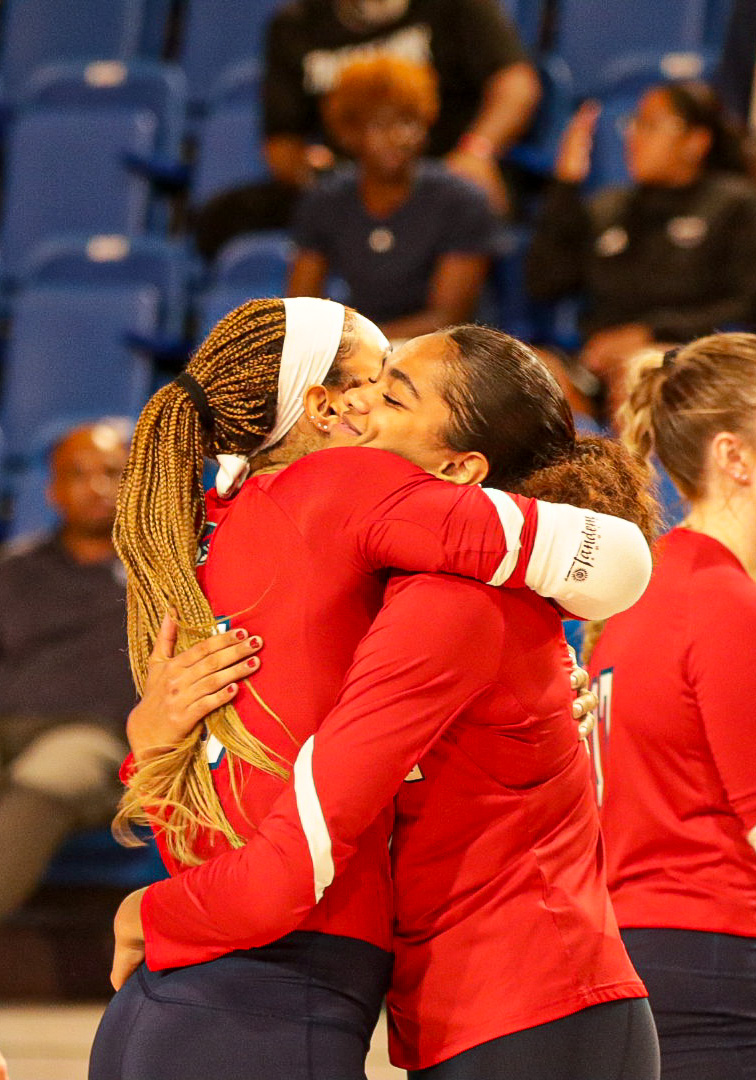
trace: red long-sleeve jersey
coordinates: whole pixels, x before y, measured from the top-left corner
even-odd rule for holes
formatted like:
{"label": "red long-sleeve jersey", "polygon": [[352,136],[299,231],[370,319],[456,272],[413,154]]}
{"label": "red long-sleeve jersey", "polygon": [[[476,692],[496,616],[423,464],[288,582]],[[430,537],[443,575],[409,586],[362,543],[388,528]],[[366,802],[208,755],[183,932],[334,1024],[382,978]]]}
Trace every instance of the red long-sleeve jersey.
{"label": "red long-sleeve jersey", "polygon": [[[498,584],[523,585],[547,591],[572,609],[612,611],[628,602],[629,593],[645,586],[651,557],[636,527],[607,516],[476,488],[462,488],[436,479],[405,460],[382,450],[334,448],[309,456],[277,474],[254,477],[231,502],[208,497],[208,531],[200,552],[198,578],[219,621],[246,626],[266,640],[265,662],[254,683],[267,708],[245,686],[235,702],[246,725],[273,751],[291,763],[334,701],[357,644],[381,604],[385,567],[454,572]],[[379,823],[374,834],[366,831],[350,869],[303,925],[355,937],[389,948],[391,908],[387,855]],[[242,836],[250,839],[282,788],[280,779],[243,767],[240,804],[232,791],[223,748],[212,738],[207,743],[216,786],[228,818]],[[180,942],[148,931],[146,960],[154,968],[203,961],[238,947],[249,947],[272,939],[263,931],[248,934],[230,925],[216,940],[193,932]],[[175,886],[189,913],[203,906],[192,890],[193,878],[183,873]],[[213,866],[208,877],[222,890],[237,891],[242,881]],[[198,841],[199,854],[209,857],[227,849],[217,834]],[[161,847],[172,874],[183,871]],[[289,918],[289,930],[301,915]]]}
{"label": "red long-sleeve jersey", "polygon": [[606,847],[608,879],[619,924],[624,927],[664,927],[756,936],[756,854],[745,836],[756,824],[756,585],[735,556],[716,539],[678,527],[659,542],[656,569],[649,588],[635,608],[608,621],[589,664],[600,700],[594,754]]}
{"label": "red long-sleeve jersey", "polygon": [[187,958],[195,950],[244,940],[270,941],[296,926],[322,895],[318,910],[360,857],[366,832],[377,831],[386,846],[391,825],[386,809],[399,791],[392,844],[396,908],[394,977],[389,999],[393,1061],[406,1068],[423,1068],[486,1040],[563,1016],[597,1002],[646,994],[624,952],[607,895],[589,761],[571,719],[570,667],[558,615],[533,593],[492,590],[458,578],[418,575],[393,578],[383,607],[359,648],[338,704],[298,755],[292,782],[246,847],[183,874],[187,895],[172,881],[148,889],[142,909],[149,951]]}

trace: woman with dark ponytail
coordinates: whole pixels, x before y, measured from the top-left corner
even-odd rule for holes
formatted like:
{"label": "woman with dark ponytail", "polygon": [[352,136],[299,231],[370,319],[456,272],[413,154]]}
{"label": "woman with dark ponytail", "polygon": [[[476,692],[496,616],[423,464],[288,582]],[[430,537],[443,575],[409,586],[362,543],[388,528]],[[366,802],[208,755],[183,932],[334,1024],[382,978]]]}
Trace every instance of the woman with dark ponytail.
{"label": "woman with dark ponytail", "polygon": [[652,342],[675,343],[718,330],[753,325],[756,319],[756,186],[747,174],[743,132],[726,113],[715,91],[703,82],[679,82],[652,87],[643,94],[628,125],[624,151],[632,184],[609,188],[585,200],[580,190],[590,173],[594,130],[601,109],[594,101],[583,104],[567,128],[555,166],[555,173],[528,257],[528,288],[534,297],[548,301],[576,291],[585,294],[581,362],[603,382],[607,397],[607,419],[611,420],[623,396],[624,367],[629,357]]}
{"label": "woman with dark ponytail", "polygon": [[[649,354],[638,367],[621,418],[624,439],[642,460],[656,454],[688,505],[685,521],[659,540],[652,583],[633,610],[608,620],[589,662],[601,703],[594,748],[610,889],[625,945],[647,986],[660,1037],[663,1076],[684,1080],[739,1080],[756,1077],[756,850],[756,432],[756,335],[727,333],[705,337],[665,356]],[[643,694],[638,695],[638,676],[642,672]]]}
{"label": "woman with dark ponytail", "polygon": [[[570,666],[558,609],[532,591],[492,589],[448,574],[393,574],[372,628],[359,645],[337,703],[298,753],[291,783],[243,845],[145,891],[135,941],[143,937],[152,974],[139,971],[163,996],[208,978],[214,965],[199,964],[192,983],[186,965],[281,938],[310,914],[324,911],[353,866],[361,867],[362,880],[351,878],[363,913],[391,902],[370,890],[364,856],[376,827],[392,829],[394,966],[389,1002],[392,1060],[420,1080],[497,1080],[516,1075],[528,1080],[657,1080],[657,1046],[646,994],[622,947],[605,886],[589,759],[575,737],[569,686]],[[503,525],[529,543],[519,512],[500,488],[538,489],[546,500],[559,500],[578,490],[590,507],[569,542],[548,523],[565,508],[541,500],[532,563],[558,566],[563,588],[610,590],[623,568],[602,558],[613,539],[610,511],[624,511],[647,535],[653,530],[654,504],[644,493],[645,473],[622,446],[602,439],[578,440],[568,406],[556,382],[530,349],[494,329],[465,326],[414,339],[386,357],[381,373],[343,393],[326,458],[363,446],[366,469],[373,454],[391,451],[441,478],[464,486],[493,481],[488,496],[501,507]],[[299,656],[273,654],[275,640],[266,634],[267,664],[295,672]],[[481,543],[472,528],[466,537],[472,551]],[[139,1031],[155,1007],[140,1012]],[[376,520],[370,530],[380,536],[386,525]],[[430,522],[411,526],[420,537]]]}

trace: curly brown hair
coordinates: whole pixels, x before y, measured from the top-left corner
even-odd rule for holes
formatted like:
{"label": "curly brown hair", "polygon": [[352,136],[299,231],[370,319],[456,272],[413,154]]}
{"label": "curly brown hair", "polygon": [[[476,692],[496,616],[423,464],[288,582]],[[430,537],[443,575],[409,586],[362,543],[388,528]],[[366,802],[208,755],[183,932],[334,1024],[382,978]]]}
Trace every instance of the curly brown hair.
{"label": "curly brown hair", "polygon": [[321,106],[325,124],[339,143],[348,145],[353,137],[380,108],[390,106],[430,128],[438,115],[439,103],[436,72],[428,65],[420,64],[389,54],[375,54],[367,58],[355,60],[343,68],[333,89],[324,97]]}

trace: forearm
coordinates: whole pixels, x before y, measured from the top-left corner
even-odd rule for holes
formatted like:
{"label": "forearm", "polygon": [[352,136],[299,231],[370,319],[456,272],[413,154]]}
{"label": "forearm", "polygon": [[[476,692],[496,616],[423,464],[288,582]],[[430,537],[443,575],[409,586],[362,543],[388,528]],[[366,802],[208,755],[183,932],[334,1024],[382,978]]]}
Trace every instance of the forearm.
{"label": "forearm", "polygon": [[490,145],[492,157],[502,157],[527,130],[531,123],[541,96],[540,80],[534,66],[524,61],[520,61],[494,74],[486,85],[480,108],[466,132]]}

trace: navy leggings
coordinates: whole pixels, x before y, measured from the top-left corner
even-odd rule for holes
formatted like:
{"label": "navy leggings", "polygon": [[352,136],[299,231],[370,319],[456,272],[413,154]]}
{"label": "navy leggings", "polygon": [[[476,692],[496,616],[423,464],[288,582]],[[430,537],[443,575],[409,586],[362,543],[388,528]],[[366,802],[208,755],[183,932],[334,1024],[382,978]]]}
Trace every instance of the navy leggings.
{"label": "navy leggings", "polygon": [[659,1080],[659,1050],[653,1021],[647,999],[626,999],[593,1006],[557,1020],[495,1039],[463,1052],[436,1066],[408,1073],[409,1080]]}
{"label": "navy leggings", "polygon": [[366,1056],[390,974],[391,955],[365,942],[325,934],[296,932],[269,946],[231,954],[204,964],[152,973],[143,964],[109,1003],[94,1040],[88,1080],[364,1080]]}
{"label": "navy leggings", "polygon": [[622,930],[622,937],[635,967],[647,987],[659,1034],[663,1080],[756,1080],[756,938],[697,931],[653,928]]}

